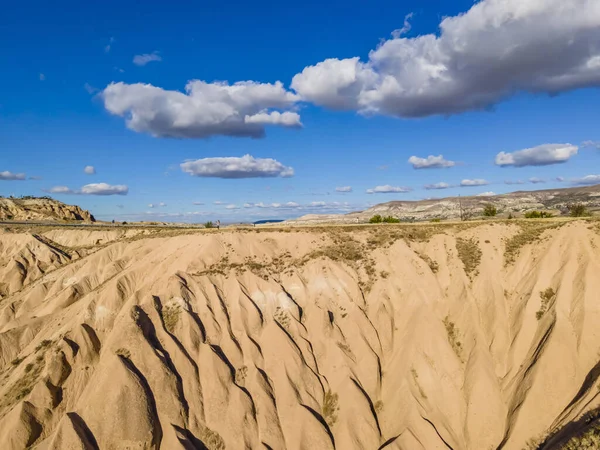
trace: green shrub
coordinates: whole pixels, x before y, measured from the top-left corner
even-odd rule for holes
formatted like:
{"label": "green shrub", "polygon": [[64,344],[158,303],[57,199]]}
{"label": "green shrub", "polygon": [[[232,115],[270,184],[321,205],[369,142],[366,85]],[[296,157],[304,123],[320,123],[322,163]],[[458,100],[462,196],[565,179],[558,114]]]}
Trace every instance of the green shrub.
{"label": "green shrub", "polygon": [[510,220],[512,220],[514,217],[512,213],[509,213],[508,218]]}
{"label": "green shrub", "polygon": [[382,223],[383,221],[383,219],[381,215],[376,215],[370,218],[369,223]]}
{"label": "green shrub", "polygon": [[484,207],[483,211],[483,215],[486,217],[495,217],[497,214],[497,208],[492,204],[486,204]]}
{"label": "green shrub", "polygon": [[569,211],[569,215],[572,217],[586,217],[591,216],[591,214],[587,209],[585,205],[581,203],[577,203],[575,204],[571,204],[567,206],[567,207]]}
{"label": "green shrub", "polygon": [[551,218],[555,216],[553,214],[546,211],[530,211],[526,213],[525,213],[524,217],[528,219],[529,219]]}
{"label": "green shrub", "polygon": [[433,218],[435,219],[431,219],[430,222],[435,223],[440,223],[442,219],[440,218]]}
{"label": "green shrub", "polygon": [[385,217],[381,220],[385,223],[400,223],[400,220],[396,218],[391,216],[386,216],[388,217]]}
{"label": "green shrub", "polygon": [[209,222],[204,223],[204,227],[207,228],[214,228],[214,225],[212,221],[207,221]]}

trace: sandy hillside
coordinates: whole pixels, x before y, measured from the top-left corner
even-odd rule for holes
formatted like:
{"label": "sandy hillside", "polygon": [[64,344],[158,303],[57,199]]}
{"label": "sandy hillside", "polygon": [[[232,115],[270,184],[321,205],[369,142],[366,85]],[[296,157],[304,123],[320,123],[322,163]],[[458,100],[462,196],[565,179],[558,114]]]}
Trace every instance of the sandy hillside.
{"label": "sandy hillside", "polygon": [[580,449],[584,433],[590,434],[600,410],[600,226],[592,221],[514,222],[491,223],[240,230],[157,232],[148,237],[118,232],[103,235],[84,230],[44,230],[42,238],[16,228],[0,232],[0,440],[3,449],[345,449],[488,449],[561,448],[569,440]]}

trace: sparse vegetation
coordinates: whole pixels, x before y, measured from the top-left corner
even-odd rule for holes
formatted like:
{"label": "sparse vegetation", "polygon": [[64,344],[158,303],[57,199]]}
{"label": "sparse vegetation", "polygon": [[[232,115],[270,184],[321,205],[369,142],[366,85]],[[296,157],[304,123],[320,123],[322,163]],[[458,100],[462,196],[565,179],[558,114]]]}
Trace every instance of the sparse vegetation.
{"label": "sparse vegetation", "polygon": [[343,342],[337,342],[337,346],[350,358],[354,360],[354,355],[350,347],[347,343]]}
{"label": "sparse vegetation", "polygon": [[388,217],[384,217],[383,220],[384,223],[400,223],[400,220],[396,218],[391,216],[386,216]]}
{"label": "sparse vegetation", "polygon": [[288,314],[287,311],[280,307],[277,307],[275,312],[273,316],[274,320],[279,323],[282,327],[288,331],[289,331],[290,325],[290,319]]}
{"label": "sparse vegetation", "polygon": [[447,332],[448,340],[451,346],[458,358],[462,361],[462,344],[459,339],[459,329],[455,326],[454,322],[450,321],[449,316],[446,316],[443,322]]}
{"label": "sparse vegetation", "polygon": [[243,385],[247,375],[248,370],[247,366],[242,366],[236,370],[235,376],[235,380],[236,384],[241,385]]}
{"label": "sparse vegetation", "polygon": [[551,218],[555,216],[553,214],[546,211],[530,211],[525,213],[524,217],[528,219],[534,219]]}
{"label": "sparse vegetation", "polygon": [[329,427],[333,427],[337,420],[337,412],[339,411],[338,402],[338,394],[328,390],[324,396],[322,410],[322,415]]}
{"label": "sparse vegetation", "polygon": [[540,239],[541,235],[547,230],[553,229],[562,226],[562,223],[556,223],[549,225],[545,224],[527,225],[523,223],[520,223],[522,231],[509,239],[506,243],[504,257],[505,255],[505,264],[510,264],[515,262],[521,248],[526,245],[530,244]]}
{"label": "sparse vegetation", "polygon": [[430,268],[433,273],[437,273],[439,269],[439,264],[435,261],[425,254],[421,253],[419,253],[419,255],[427,264]]}
{"label": "sparse vegetation", "polygon": [[434,218],[430,220],[430,222],[435,223],[439,223],[443,220],[440,218]]}
{"label": "sparse vegetation", "polygon": [[204,228],[215,228],[214,223],[212,221],[208,221],[203,224],[204,226]]}
{"label": "sparse vegetation", "polygon": [[118,355],[123,357],[129,359],[131,358],[131,354],[129,350],[125,348],[121,347],[122,348],[117,349],[115,353]]}
{"label": "sparse vegetation", "polygon": [[600,426],[597,425],[590,428],[581,435],[572,437],[560,450],[596,450],[600,449]]}
{"label": "sparse vegetation", "polygon": [[544,316],[548,309],[551,302],[556,296],[556,292],[550,287],[545,290],[540,292],[541,303],[540,308],[536,313],[536,317],[538,321]]}
{"label": "sparse vegetation", "polygon": [[383,411],[384,405],[383,401],[379,400],[376,403],[375,401],[374,408],[376,413],[379,414]]}
{"label": "sparse vegetation", "polygon": [[414,382],[418,388],[420,394],[423,399],[427,399],[427,396],[421,386],[418,380],[418,374],[414,368],[411,368],[411,374]]}
{"label": "sparse vegetation", "polygon": [[223,438],[216,432],[205,426],[201,426],[200,431],[198,437],[203,443],[207,450],[225,450],[226,447]]}
{"label": "sparse vegetation", "polygon": [[374,215],[369,221],[369,223],[382,223],[383,219],[381,215]]}
{"label": "sparse vegetation", "polygon": [[486,217],[495,217],[497,214],[497,208],[492,204],[485,204],[483,210],[483,215]]}
{"label": "sparse vegetation", "polygon": [[470,239],[456,238],[456,246],[459,257],[463,263],[466,274],[470,277],[473,275],[479,264],[481,259],[482,253],[477,243],[474,239]]}
{"label": "sparse vegetation", "polygon": [[165,327],[170,333],[173,333],[178,322],[181,314],[181,309],[180,305],[176,303],[168,304],[162,309],[162,316]]}

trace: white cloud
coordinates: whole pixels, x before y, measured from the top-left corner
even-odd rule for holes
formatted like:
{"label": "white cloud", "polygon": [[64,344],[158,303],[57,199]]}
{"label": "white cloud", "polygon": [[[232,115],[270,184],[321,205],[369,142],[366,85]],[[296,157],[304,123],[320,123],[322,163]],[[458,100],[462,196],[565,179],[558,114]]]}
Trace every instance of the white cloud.
{"label": "white cloud", "polygon": [[455,166],[455,162],[444,159],[443,155],[434,156],[430,155],[426,158],[421,158],[416,156],[412,156],[407,160],[412,165],[414,169],[441,168],[447,168]]}
{"label": "white cloud", "polygon": [[393,30],[391,34],[394,39],[397,39],[406,34],[412,29],[412,27],[409,21],[413,16],[415,14],[411,13],[410,13],[405,16],[403,27],[399,29]]}
{"label": "white cloud", "polygon": [[0,180],[10,181],[17,180],[25,180],[27,176],[23,173],[13,173],[9,171],[2,171],[4,172],[0,172]]}
{"label": "white cloud", "polygon": [[105,53],[109,53],[111,50],[111,44],[114,43],[115,39],[114,37],[111,37],[109,41],[109,45],[108,43],[104,48]]}
{"label": "white cloud", "polygon": [[411,191],[413,189],[411,189],[407,187],[399,187],[388,185],[384,185],[382,186],[375,186],[377,187],[371,189],[367,189],[366,192],[367,194],[388,193],[406,193]]}
{"label": "white cloud", "polygon": [[125,185],[110,185],[106,183],[92,183],[84,186],[78,190],[71,189],[66,186],[56,186],[50,189],[46,190],[46,192],[57,194],[84,195],[96,195],[100,196],[117,195],[128,195],[128,187]]}
{"label": "white cloud", "polygon": [[168,205],[165,204],[167,203],[161,202],[157,204],[155,203],[151,203],[147,206],[150,208],[164,207]]}
{"label": "white cloud", "polygon": [[290,177],[294,175],[293,168],[285,166],[276,160],[269,158],[255,158],[250,155],[246,155],[242,157],[222,157],[206,158],[193,161],[187,161],[179,165],[182,171],[191,175],[199,177],[234,178],[245,178]]}
{"label": "white cloud", "polygon": [[452,186],[449,184],[444,182],[440,182],[438,183],[425,185],[424,187],[426,190],[430,190],[445,189],[449,188]]}
{"label": "white cloud", "polygon": [[486,192],[485,192],[477,194],[475,195],[478,197],[492,196],[496,195],[496,193],[492,191],[488,191]]}
{"label": "white cloud", "polygon": [[586,141],[585,141],[580,145],[583,147],[590,147],[598,149],[600,149],[600,141],[596,141],[588,140]]}
{"label": "white cloud", "polygon": [[244,122],[248,124],[271,125],[281,125],[287,127],[301,127],[302,125],[299,114],[295,112],[286,111],[282,113],[275,111],[269,112],[263,112],[252,115],[245,115]]}
{"label": "white cloud", "polygon": [[439,33],[423,35],[413,38],[402,38],[401,33],[407,31],[407,25],[369,53],[368,62],[361,62],[358,57],[345,59],[329,59],[308,67],[294,77],[291,86],[306,100],[332,109],[353,109],[365,114],[382,114],[401,117],[419,117],[437,114],[452,114],[472,110],[482,110],[518,92],[555,94],[579,88],[599,86],[600,78],[600,3],[593,0],[482,0],[474,4],[467,12],[443,19],[439,26]]}
{"label": "white cloud", "polygon": [[88,93],[89,95],[94,94],[94,93],[99,91],[99,89],[94,87],[88,83],[87,82],[84,84],[84,88]]}
{"label": "white cloud", "polygon": [[503,152],[498,153],[495,159],[495,164],[499,166],[513,166],[517,167],[532,166],[542,166],[567,162],[572,156],[576,155],[578,151],[578,147],[567,143],[568,144],[545,144],[534,147],[516,151],[511,153]]}
{"label": "white cloud", "polygon": [[221,205],[225,203],[221,201],[216,200],[218,201],[214,201],[213,204],[216,205]]}
{"label": "white cloud", "polygon": [[225,208],[230,210],[235,209],[239,209],[239,207],[237,205],[233,204],[227,204]]}
{"label": "white cloud", "polygon": [[41,81],[45,81],[46,78],[45,74],[41,73],[39,75],[39,80]]}
{"label": "white cloud", "polygon": [[351,192],[352,192],[352,187],[350,186],[343,186],[341,187],[337,187],[335,188],[336,192],[346,193]]}
{"label": "white cloud", "polygon": [[564,182],[565,180],[565,178],[561,176],[559,176],[555,178],[555,181],[560,182]]}
{"label": "white cloud", "polygon": [[106,183],[94,183],[85,185],[81,189],[81,194],[86,195],[128,195],[128,187],[125,185],[110,185]]}
{"label": "white cloud", "polygon": [[547,181],[545,180],[540,178],[534,177],[530,177],[528,181],[533,184],[537,184],[544,183]]}
{"label": "white cloud", "polygon": [[482,179],[463,179],[460,184],[460,186],[464,187],[479,186],[487,185],[489,184],[486,180]]}
{"label": "white cloud", "polygon": [[138,66],[144,66],[149,63],[152,62],[158,62],[162,61],[162,57],[159,55],[157,51],[154,52],[145,54],[135,55],[133,59],[133,63]]}
{"label": "white cloud", "polygon": [[94,166],[88,165],[89,166],[85,166],[84,171],[85,174],[92,175],[96,174],[96,171]]}
{"label": "white cloud", "polygon": [[525,181],[521,180],[505,180],[505,184],[510,185],[521,185],[526,183]]}
{"label": "white cloud", "polygon": [[207,83],[199,80],[192,80],[187,83],[184,92],[166,90],[149,84],[126,84],[121,82],[109,84],[102,93],[105,108],[112,114],[125,117],[128,128],[137,132],[148,133],[156,137],[193,138],[206,138],[217,135],[259,138],[265,136],[265,126],[269,125],[296,128],[302,125],[298,113],[287,111],[275,111],[290,109],[298,100],[298,96],[286,90],[280,81],[273,84],[248,81],[231,84],[224,82]]}
{"label": "white cloud", "polygon": [[588,175],[581,178],[577,178],[572,180],[572,183],[576,185],[591,185],[600,184],[600,175],[596,174],[597,175]]}
{"label": "white cloud", "polygon": [[75,194],[76,192],[66,186],[56,186],[47,190],[48,193],[59,194]]}
{"label": "white cloud", "polygon": [[206,203],[200,202],[192,202],[193,205],[203,205]]}

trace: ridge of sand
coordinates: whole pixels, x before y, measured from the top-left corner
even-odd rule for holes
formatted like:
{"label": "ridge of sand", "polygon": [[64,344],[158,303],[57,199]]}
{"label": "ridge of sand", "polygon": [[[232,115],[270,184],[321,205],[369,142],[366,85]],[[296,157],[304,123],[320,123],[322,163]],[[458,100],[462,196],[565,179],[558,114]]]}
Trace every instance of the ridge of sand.
{"label": "ridge of sand", "polygon": [[0,441],[6,449],[208,448],[212,450],[247,448],[296,449],[520,449],[558,431],[552,448],[571,437],[563,433],[584,415],[599,408],[600,296],[600,236],[597,223],[590,221],[532,222],[392,226],[210,231],[136,235],[121,231],[51,230],[39,236],[21,232],[0,232]]}

